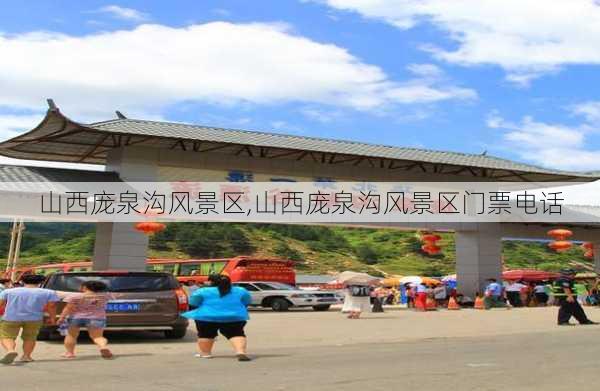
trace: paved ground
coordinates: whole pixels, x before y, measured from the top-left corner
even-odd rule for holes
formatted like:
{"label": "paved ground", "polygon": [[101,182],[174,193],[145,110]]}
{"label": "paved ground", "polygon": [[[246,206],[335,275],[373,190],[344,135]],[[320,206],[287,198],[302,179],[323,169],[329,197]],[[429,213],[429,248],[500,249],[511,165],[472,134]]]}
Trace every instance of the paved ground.
{"label": "paved ground", "polygon": [[[239,363],[233,359],[225,340],[219,340],[215,358],[211,360],[195,359],[193,330],[180,342],[166,342],[157,335],[134,336],[125,334],[111,335],[114,350],[118,357],[111,362],[98,359],[92,345],[82,343],[77,360],[65,362],[57,358],[63,349],[59,342],[40,343],[35,363],[0,368],[1,389],[50,390],[168,390],[176,388],[199,390],[376,390],[406,388],[422,390],[446,389],[467,390],[564,390],[568,387],[579,391],[597,390],[600,379],[597,360],[600,355],[600,326],[555,327],[556,308],[483,311],[465,310],[455,312],[443,311],[423,314],[405,310],[374,314],[357,321],[346,320],[337,312],[317,313],[308,311],[283,313],[255,312],[248,328],[254,362]],[[590,318],[600,320],[600,309],[587,309]]]}

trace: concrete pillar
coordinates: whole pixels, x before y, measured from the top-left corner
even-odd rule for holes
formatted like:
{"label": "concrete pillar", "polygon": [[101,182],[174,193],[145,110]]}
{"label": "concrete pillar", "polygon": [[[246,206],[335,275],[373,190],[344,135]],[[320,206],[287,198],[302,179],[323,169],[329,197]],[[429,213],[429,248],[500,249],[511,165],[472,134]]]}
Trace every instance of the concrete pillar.
{"label": "concrete pillar", "polygon": [[147,236],[134,230],[134,223],[129,222],[123,223],[102,222],[96,224],[96,234],[93,261],[93,270],[119,270],[144,271],[146,267],[146,261],[148,244],[149,240]]}
{"label": "concrete pillar", "polygon": [[[108,223],[102,222],[97,224],[93,260],[93,270],[120,270],[143,271],[146,267],[147,250],[149,240],[147,236],[136,231],[132,222]],[[118,172],[121,179],[129,181],[156,181],[158,169],[158,151],[147,148],[125,147],[111,151],[107,159],[107,171],[113,171]]]}
{"label": "concrete pillar", "polygon": [[477,228],[473,230],[457,230],[455,234],[456,246],[456,266],[458,291],[469,297],[474,298],[477,292],[482,293],[485,286],[485,280],[489,278],[496,278],[499,282],[501,279],[502,268],[501,261],[502,252],[501,235],[501,229],[500,224],[488,223],[477,224]]}
{"label": "concrete pillar", "polygon": [[118,172],[120,178],[127,181],[150,182],[157,181],[158,177],[159,149],[136,147],[122,147],[124,148],[114,149],[110,151],[107,157],[106,170],[109,171]]}

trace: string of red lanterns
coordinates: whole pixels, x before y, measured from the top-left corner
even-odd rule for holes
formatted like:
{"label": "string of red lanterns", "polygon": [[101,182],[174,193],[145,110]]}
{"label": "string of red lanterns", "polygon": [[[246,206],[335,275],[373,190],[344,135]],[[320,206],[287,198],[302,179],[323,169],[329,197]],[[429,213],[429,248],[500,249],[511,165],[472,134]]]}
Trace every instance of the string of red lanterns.
{"label": "string of red lanterns", "polygon": [[424,243],[421,247],[421,250],[430,256],[438,254],[441,252],[441,247],[435,243],[442,239],[440,235],[439,235],[428,232],[422,232],[420,236],[420,240]]}
{"label": "string of red lanterns", "polygon": [[566,239],[571,237],[573,233],[569,229],[556,228],[558,229],[552,229],[546,233],[555,240],[548,244],[548,247],[557,252],[562,252],[566,251],[572,247],[572,243]]}
{"label": "string of red lanterns", "polygon": [[[570,230],[562,228],[558,228],[550,230],[546,233],[554,239],[554,240],[548,244],[548,247],[557,252],[562,252],[566,251],[572,247],[572,242],[567,239],[573,235],[573,232]],[[582,249],[584,249],[584,257],[589,259],[594,257],[594,252],[593,250],[594,246],[592,242],[584,242],[581,246]]]}
{"label": "string of red lanterns", "polygon": [[594,257],[593,245],[594,244],[590,242],[586,242],[581,245],[581,247],[585,250],[584,257],[585,257],[590,259]]}

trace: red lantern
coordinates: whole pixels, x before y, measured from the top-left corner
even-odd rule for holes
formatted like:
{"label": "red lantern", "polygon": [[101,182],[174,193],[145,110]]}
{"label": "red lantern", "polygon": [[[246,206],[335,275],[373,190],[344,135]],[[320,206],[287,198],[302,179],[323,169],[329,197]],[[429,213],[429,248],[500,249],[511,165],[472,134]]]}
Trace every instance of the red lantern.
{"label": "red lantern", "polygon": [[571,236],[572,236],[573,232],[567,229],[554,229],[549,231],[548,230],[547,234],[557,241],[563,241],[567,238]]}
{"label": "red lantern", "polygon": [[149,236],[161,231],[163,231],[166,227],[166,225],[162,223],[154,222],[141,222],[136,224],[135,224],[134,228],[138,231]]}
{"label": "red lantern", "polygon": [[557,252],[562,252],[567,250],[571,248],[572,247],[572,243],[568,241],[560,240],[556,241],[554,241],[548,244],[548,247]]}
{"label": "red lantern", "polygon": [[587,250],[593,250],[593,243],[591,242],[586,242],[582,244],[582,248],[583,248]]}
{"label": "red lantern", "polygon": [[440,240],[441,240],[441,236],[440,236],[436,234],[432,234],[428,233],[421,236],[421,241],[428,243],[434,243]]}
{"label": "red lantern", "polygon": [[432,243],[427,243],[421,247],[422,251],[423,251],[429,255],[435,255],[439,253],[440,253],[441,249],[442,248]]}
{"label": "red lantern", "polygon": [[424,231],[420,233],[420,240],[425,243],[421,248],[421,250],[429,255],[433,255],[437,254],[441,252],[441,247],[437,246],[436,243],[437,241],[441,240],[441,235],[434,234],[429,231]]}

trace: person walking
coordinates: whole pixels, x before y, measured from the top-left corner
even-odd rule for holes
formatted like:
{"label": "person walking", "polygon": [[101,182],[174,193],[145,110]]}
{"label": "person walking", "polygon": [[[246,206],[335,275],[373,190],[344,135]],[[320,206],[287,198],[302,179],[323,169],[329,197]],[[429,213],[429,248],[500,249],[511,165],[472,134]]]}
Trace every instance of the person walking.
{"label": "person walking", "polygon": [[414,286],[412,286],[412,285],[408,283],[404,285],[406,292],[407,309],[408,308],[414,308],[415,306],[415,299],[416,295]]}
{"label": "person walking", "polygon": [[385,312],[384,311],[383,305],[384,303],[384,299],[387,295],[387,291],[386,289],[382,287],[378,287],[371,292],[371,296],[373,300],[373,303],[371,311],[375,313]]}
{"label": "person walking", "polygon": [[202,358],[212,358],[212,351],[215,339],[219,332],[231,343],[239,361],[251,361],[247,353],[247,340],[244,329],[249,317],[247,308],[251,301],[251,297],[248,291],[240,287],[232,287],[230,277],[223,275],[213,274],[208,277],[209,287],[196,290],[189,299],[189,303],[197,308],[182,314],[188,318],[194,320],[197,328],[198,341],[197,342],[199,351],[195,356]]}
{"label": "person walking", "polygon": [[502,299],[502,286],[493,278],[487,279],[488,284],[485,290],[484,303],[485,309],[488,310],[492,308],[508,308],[506,304]]}
{"label": "person walking", "polygon": [[33,362],[32,354],[35,348],[37,337],[44,321],[44,308],[50,314],[46,322],[50,325],[55,324],[56,314],[56,303],[60,300],[55,291],[40,288],[40,284],[44,282],[45,277],[40,275],[26,275],[22,277],[23,287],[7,289],[0,293],[0,306],[4,311],[0,325],[0,338],[2,346],[6,352],[0,360],[0,364],[12,364],[18,355],[16,348],[16,339],[20,332],[23,343],[23,353],[20,362]]}
{"label": "person walking", "polygon": [[362,313],[371,310],[370,296],[371,288],[367,285],[351,284],[353,285],[347,285],[346,292],[342,309],[342,313],[348,313],[348,319],[359,319]]}
{"label": "person walking", "polygon": [[423,283],[421,282],[416,285],[415,290],[416,294],[415,303],[415,308],[419,311],[426,311],[426,307],[427,297],[430,291],[428,287]]}
{"label": "person walking", "polygon": [[598,323],[589,320],[580,304],[578,303],[574,286],[574,277],[576,273],[573,269],[563,269],[559,278],[554,281],[553,288],[555,298],[557,299],[560,307],[559,307],[557,323],[560,326],[572,325],[569,321],[571,317],[575,317],[578,322],[583,325],[592,325]]}
{"label": "person walking", "polygon": [[62,356],[63,358],[72,359],[76,357],[75,350],[81,327],[87,328],[88,334],[93,343],[98,347],[101,357],[108,359],[113,358],[113,354],[108,347],[108,341],[103,335],[106,324],[106,305],[111,297],[106,293],[107,285],[100,281],[85,281],[80,288],[81,293],[67,296],[64,300],[67,303],[59,317],[58,322],[59,325],[67,323],[67,335],[65,335],[64,344],[66,351]]}
{"label": "person walking", "polygon": [[514,307],[520,307],[523,305],[521,299],[521,291],[526,286],[519,281],[511,281],[506,287],[506,292],[507,298],[510,304]]}
{"label": "person walking", "polygon": [[433,296],[435,300],[438,307],[442,307],[446,306],[447,298],[447,289],[446,285],[442,284],[440,284],[433,288]]}
{"label": "person walking", "polygon": [[596,279],[593,283],[591,288],[590,291],[590,297],[589,295],[590,301],[590,305],[595,306],[597,306],[600,302],[600,293],[599,288],[600,280]]}
{"label": "person walking", "polygon": [[537,302],[540,306],[546,306],[549,298],[547,293],[546,290],[546,285],[544,282],[540,282],[535,285],[534,290],[535,297]]}
{"label": "person walking", "polygon": [[586,283],[582,281],[580,282],[575,282],[574,285],[574,289],[578,303],[582,306],[587,304],[587,298],[589,293],[588,290]]}

